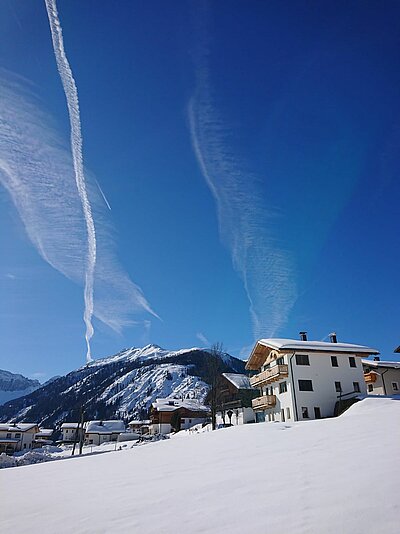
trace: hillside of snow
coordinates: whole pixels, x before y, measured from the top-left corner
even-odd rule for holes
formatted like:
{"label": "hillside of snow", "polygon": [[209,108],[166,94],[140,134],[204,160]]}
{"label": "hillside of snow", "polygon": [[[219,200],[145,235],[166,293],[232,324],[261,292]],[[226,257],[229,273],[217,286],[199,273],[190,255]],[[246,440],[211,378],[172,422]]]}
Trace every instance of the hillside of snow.
{"label": "hillside of snow", "polygon": [[366,398],[339,418],[293,423],[263,423],[231,428],[153,443],[127,450],[4,470],[1,474],[3,487],[8,489],[2,493],[2,526],[5,532],[29,533],[40,517],[40,530],[45,533],[78,533],[139,532],[145,534],[207,533],[230,534],[283,532],[289,534],[365,534],[372,533],[398,534],[400,503],[398,498],[400,425],[400,399]]}
{"label": "hillside of snow", "polygon": [[[86,419],[147,418],[150,405],[156,398],[171,397],[183,397],[196,398],[203,402],[208,392],[207,360],[210,356],[207,351],[194,348],[175,351],[168,351],[156,345],[147,345],[146,347],[126,349],[115,355],[94,361],[62,377],[56,378],[31,394],[0,406],[0,421],[33,421],[47,427],[59,427],[63,421],[78,421],[81,405],[84,409]],[[244,372],[244,362],[223,353],[220,362],[220,372]]]}
{"label": "hillside of snow", "polygon": [[8,401],[24,396],[38,389],[41,385],[38,380],[30,379],[20,374],[16,374],[5,370],[0,370],[0,405]]}

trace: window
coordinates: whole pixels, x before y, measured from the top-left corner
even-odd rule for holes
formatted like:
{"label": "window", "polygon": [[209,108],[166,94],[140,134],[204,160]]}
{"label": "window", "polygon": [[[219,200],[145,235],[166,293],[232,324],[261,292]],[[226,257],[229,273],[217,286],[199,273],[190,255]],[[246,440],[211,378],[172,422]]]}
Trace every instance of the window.
{"label": "window", "polygon": [[192,423],[192,419],[189,419],[189,423]]}
{"label": "window", "polygon": [[276,361],[277,365],[283,365],[284,363],[284,357],[279,357]]}
{"label": "window", "polygon": [[341,393],[342,391],[341,382],[339,382],[335,381],[335,388],[336,392],[337,392]]}
{"label": "window", "polygon": [[373,392],[373,385],[372,384],[368,384],[368,392]]}
{"label": "window", "polygon": [[313,391],[312,380],[298,380],[299,390],[300,391]]}
{"label": "window", "polygon": [[274,411],[271,415],[272,422],[273,421],[275,421],[275,416]]}
{"label": "window", "polygon": [[285,422],[285,413],[283,408],[281,411],[281,422]]}
{"label": "window", "polygon": [[290,418],[290,409],[288,406],[286,409],[286,416],[289,421]]}
{"label": "window", "polygon": [[360,386],[359,382],[353,382],[353,388],[354,392],[360,392]]}
{"label": "window", "polygon": [[296,354],[296,365],[305,365],[309,366],[310,365],[309,360],[309,356],[305,354]]}
{"label": "window", "polygon": [[399,391],[399,386],[397,382],[392,382],[392,387],[393,391]]}
{"label": "window", "polygon": [[183,417],[181,420],[181,424],[185,424],[185,420]]}
{"label": "window", "polygon": [[6,435],[6,439],[10,439],[11,437],[11,433],[7,433]]}
{"label": "window", "polygon": [[279,393],[283,393],[287,392],[287,385],[286,381],[279,383]]}
{"label": "window", "polygon": [[356,362],[355,357],[351,356],[349,358],[349,363],[350,367],[356,367]]}
{"label": "window", "polygon": [[315,419],[321,419],[321,412],[320,407],[314,407],[314,415]]}
{"label": "window", "polygon": [[15,433],[15,438],[17,439],[21,437],[21,434],[19,433]]}
{"label": "window", "polygon": [[338,367],[338,363],[337,356],[331,356],[331,363],[332,367]]}
{"label": "window", "polygon": [[302,413],[302,417],[303,419],[307,419],[309,418],[308,409],[307,407],[302,407],[301,409]]}

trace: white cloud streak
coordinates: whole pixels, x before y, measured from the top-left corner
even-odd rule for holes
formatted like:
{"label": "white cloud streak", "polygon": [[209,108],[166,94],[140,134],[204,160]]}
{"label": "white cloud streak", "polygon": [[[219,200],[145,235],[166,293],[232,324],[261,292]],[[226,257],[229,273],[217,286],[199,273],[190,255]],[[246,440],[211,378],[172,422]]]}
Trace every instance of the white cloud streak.
{"label": "white cloud streak", "polygon": [[203,346],[209,346],[211,345],[209,341],[205,335],[201,332],[197,332],[199,333],[196,333],[196,337],[205,345]]}
{"label": "white cloud streak", "polygon": [[188,106],[189,125],[193,149],[203,176],[215,200],[217,211],[221,240],[230,251],[234,267],[241,277],[250,305],[253,334],[255,339],[272,336],[282,328],[296,299],[296,288],[292,258],[287,250],[279,244],[276,229],[279,224],[279,214],[273,207],[268,205],[259,188],[259,178],[249,171],[233,149],[230,139],[230,132],[221,118],[213,102],[207,62],[208,49],[203,45],[197,59],[197,79],[195,91]]}
{"label": "white cloud streak", "polygon": [[86,358],[89,363],[92,359],[90,341],[94,333],[92,320],[94,305],[93,297],[94,283],[94,274],[96,263],[96,234],[91,205],[88,197],[84,173],[82,147],[82,138],[78,94],[75,81],[64,48],[63,37],[55,0],[45,0],[50,26],[54,51],[57,65],[66,98],[71,128],[71,146],[76,184],[81,202],[85,221],[87,236],[87,249],[84,292],[85,307],[84,312],[84,320],[86,327],[85,337],[87,346],[87,354]]}
{"label": "white cloud streak", "polygon": [[[19,214],[29,238],[44,260],[68,278],[81,285],[85,285],[87,238],[86,224],[74,177],[73,164],[69,150],[54,128],[52,118],[43,111],[43,106],[28,87],[30,83],[4,71],[0,71],[0,182],[8,192]],[[126,326],[143,324],[143,319],[136,317],[145,312],[156,316],[139,288],[122,269],[115,257],[113,237],[103,200],[94,181],[86,174],[89,179],[89,190],[97,231],[97,262],[94,281],[94,315],[104,323],[119,333]]]}

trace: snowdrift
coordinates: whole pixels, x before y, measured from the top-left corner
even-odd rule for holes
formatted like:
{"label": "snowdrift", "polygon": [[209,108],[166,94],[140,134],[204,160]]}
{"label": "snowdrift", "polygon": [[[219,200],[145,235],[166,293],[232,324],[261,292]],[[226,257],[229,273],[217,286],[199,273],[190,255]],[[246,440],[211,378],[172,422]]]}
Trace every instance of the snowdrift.
{"label": "snowdrift", "polygon": [[141,447],[100,455],[3,470],[0,474],[2,491],[2,527],[5,532],[28,533],[37,525],[43,533],[78,533],[139,532],[147,534],[191,533],[312,533],[319,534],[398,533],[400,504],[397,495],[399,475],[400,400],[381,398],[367,398],[351,408],[346,414],[336,419],[292,423],[264,423],[231,428],[153,443]]}

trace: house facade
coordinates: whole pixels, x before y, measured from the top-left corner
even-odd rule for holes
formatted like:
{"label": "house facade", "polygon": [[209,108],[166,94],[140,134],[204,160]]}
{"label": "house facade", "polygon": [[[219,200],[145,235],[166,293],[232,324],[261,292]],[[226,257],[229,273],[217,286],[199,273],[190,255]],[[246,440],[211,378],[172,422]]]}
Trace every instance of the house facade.
{"label": "house facade", "polygon": [[168,434],[173,431],[186,430],[198,424],[202,424],[206,422],[209,416],[209,408],[203,405],[195,399],[188,399],[182,400],[170,398],[158,399],[152,403],[150,410],[150,418],[149,433],[153,435],[158,434]]}
{"label": "house facade", "polygon": [[117,442],[120,434],[126,432],[125,423],[121,420],[110,420],[108,421],[90,421],[85,424],[85,432],[84,441],[86,445],[99,445],[108,442]]}
{"label": "house facade", "polygon": [[361,359],[379,353],[376,349],[348,343],[338,343],[336,334],[331,334],[331,342],[309,341],[305,332],[300,332],[300,340],[286,339],[261,339],[255,345],[245,368],[254,374],[250,378],[251,385],[259,389],[260,395],[251,402],[258,421],[294,421],[324,418],[333,416],[338,409],[352,398],[367,393]]}
{"label": "house facade", "polygon": [[362,360],[362,363],[364,371],[364,377],[367,387],[368,394],[375,395],[400,395],[400,362],[388,361],[381,361],[377,356],[372,360]]}
{"label": "house facade", "polygon": [[141,434],[139,435],[148,434],[149,432],[149,426],[151,422],[150,420],[133,420],[128,423],[129,428],[132,433]]}
{"label": "house facade", "polygon": [[16,452],[33,449],[35,436],[39,431],[39,427],[37,423],[0,423],[0,453],[12,454]]}
{"label": "house facade", "polygon": [[258,396],[258,390],[252,387],[249,377],[243,374],[231,373],[222,373],[218,395],[218,410],[216,414],[216,422],[217,426],[222,425],[238,425],[255,422],[255,414],[252,405],[252,400]]}
{"label": "house facade", "polygon": [[84,434],[84,431],[79,423],[75,422],[66,422],[61,425],[62,438],[61,443],[66,444],[71,444],[75,442],[79,443],[81,438]]}

